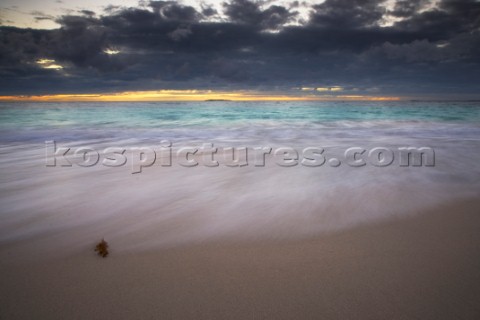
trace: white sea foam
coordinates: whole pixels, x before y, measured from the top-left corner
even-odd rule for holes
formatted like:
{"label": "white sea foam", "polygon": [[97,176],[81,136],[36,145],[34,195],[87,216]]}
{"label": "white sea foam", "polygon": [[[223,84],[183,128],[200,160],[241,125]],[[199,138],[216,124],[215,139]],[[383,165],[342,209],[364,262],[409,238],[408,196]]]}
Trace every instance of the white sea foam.
{"label": "white sea foam", "polygon": [[[105,237],[115,245],[117,251],[193,243],[215,239],[281,239],[316,235],[406,214],[413,214],[425,208],[457,199],[480,196],[480,127],[474,122],[378,119],[361,121],[339,120],[323,123],[305,121],[286,123],[279,121],[224,124],[167,128],[130,128],[85,126],[86,133],[71,124],[59,129],[49,125],[20,129],[4,128],[0,150],[0,244],[7,245],[13,241],[28,240],[40,250],[47,250],[55,240],[55,249],[80,247],[98,238]],[[298,167],[286,168],[271,164],[264,167],[231,168],[223,166],[212,168],[201,167],[187,168],[175,164],[171,167],[152,166],[144,169],[141,174],[131,174],[131,167],[109,168],[99,165],[92,167],[46,167],[44,139],[54,139],[61,145],[72,147],[88,145],[100,150],[106,147],[156,146],[162,140],[169,139],[175,148],[203,143],[213,143],[217,146],[283,146],[301,149],[308,146],[323,147],[340,155],[346,148],[360,146],[365,148],[382,147],[396,148],[405,146],[434,148],[436,155],[435,167],[399,167],[398,163],[382,168],[369,165],[359,168],[343,165],[335,169],[327,164],[316,168]]]}

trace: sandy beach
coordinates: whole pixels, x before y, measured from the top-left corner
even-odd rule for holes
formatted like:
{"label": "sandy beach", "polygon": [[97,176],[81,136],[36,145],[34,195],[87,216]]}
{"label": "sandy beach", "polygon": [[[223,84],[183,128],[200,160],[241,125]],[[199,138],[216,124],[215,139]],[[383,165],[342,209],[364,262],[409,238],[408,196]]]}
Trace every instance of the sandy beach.
{"label": "sandy beach", "polygon": [[214,241],[168,249],[121,253],[115,253],[115,243],[111,243],[111,255],[104,260],[93,253],[94,243],[85,243],[83,250],[67,255],[50,255],[32,260],[17,251],[30,247],[25,243],[13,243],[1,247],[0,319],[256,319],[478,319],[480,312],[480,203],[476,200],[465,200],[429,210],[423,213],[362,226],[320,237],[283,241]]}

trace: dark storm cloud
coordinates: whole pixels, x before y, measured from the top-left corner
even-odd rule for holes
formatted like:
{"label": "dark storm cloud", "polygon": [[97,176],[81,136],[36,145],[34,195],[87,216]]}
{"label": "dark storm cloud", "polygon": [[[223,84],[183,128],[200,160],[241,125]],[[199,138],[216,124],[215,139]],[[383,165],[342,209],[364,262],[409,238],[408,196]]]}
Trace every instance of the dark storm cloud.
{"label": "dark storm cloud", "polygon": [[217,10],[210,6],[207,6],[203,5],[202,8],[202,14],[206,17],[210,17],[218,14]]}
{"label": "dark storm cloud", "polygon": [[264,9],[261,8],[261,3],[247,0],[231,0],[233,1],[224,3],[225,13],[230,19],[232,22],[249,25],[254,27],[258,27],[261,29],[275,29],[289,21],[299,13],[290,11],[286,8],[281,6],[275,5],[270,6]]}
{"label": "dark storm cloud", "polygon": [[430,0],[397,0],[392,11],[390,11],[390,14],[397,17],[407,18],[411,16],[431,2]]}
{"label": "dark storm cloud", "polygon": [[434,39],[447,38],[462,33],[477,33],[480,25],[480,2],[475,0],[444,0],[439,3],[439,7],[434,9],[415,14],[399,23],[395,26],[400,30],[408,31],[417,33],[421,36],[428,37]]}
{"label": "dark storm cloud", "polygon": [[193,22],[197,22],[201,16],[193,7],[186,6],[182,6],[173,1],[151,1],[150,4],[156,17],[158,17],[163,20],[170,21],[190,23]]}
{"label": "dark storm cloud", "polygon": [[375,26],[382,18],[386,11],[385,7],[381,5],[386,1],[384,0],[326,0],[324,3],[313,6],[314,11],[311,17],[311,23],[329,28],[351,28]]}
{"label": "dark storm cloud", "polygon": [[[223,13],[204,5],[201,10],[172,1],[153,1],[144,6],[133,8],[110,7],[102,17],[87,11],[55,18],[61,27],[55,30],[40,30],[0,27],[0,94],[24,94],[43,93],[200,88],[223,89],[273,89],[284,90],[294,87],[340,85],[353,92],[414,95],[444,93],[478,93],[480,80],[480,3],[472,0],[457,1],[442,0],[437,7],[428,9],[430,2],[425,0],[397,1],[391,10],[387,10],[383,0],[328,0],[318,5],[311,6],[311,14],[305,24],[291,24],[302,17],[294,9],[306,5],[301,2],[292,2],[288,8],[265,1],[231,0],[223,4]],[[37,59],[53,59],[65,69],[44,69],[37,63]],[[392,16],[397,19],[392,26],[383,26]],[[107,55],[108,50],[121,52],[115,55]]]}

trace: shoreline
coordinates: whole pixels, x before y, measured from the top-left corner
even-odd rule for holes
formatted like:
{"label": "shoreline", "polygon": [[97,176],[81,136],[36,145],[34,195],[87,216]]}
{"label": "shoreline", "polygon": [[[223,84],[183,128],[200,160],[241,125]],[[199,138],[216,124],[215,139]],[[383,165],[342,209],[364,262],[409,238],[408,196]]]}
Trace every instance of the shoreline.
{"label": "shoreline", "polygon": [[110,257],[103,259],[96,256],[92,248],[67,257],[53,256],[36,261],[16,261],[2,245],[1,268],[0,318],[16,319],[43,318],[53,319],[82,318],[96,319],[109,318],[226,319],[265,318],[269,319],[314,318],[330,319],[347,318],[409,319],[413,318],[432,319],[476,319],[480,314],[480,232],[480,201],[471,199],[430,209],[424,212],[357,227],[322,236],[294,240],[238,242],[232,241],[215,241],[155,251],[116,253],[114,243]]}

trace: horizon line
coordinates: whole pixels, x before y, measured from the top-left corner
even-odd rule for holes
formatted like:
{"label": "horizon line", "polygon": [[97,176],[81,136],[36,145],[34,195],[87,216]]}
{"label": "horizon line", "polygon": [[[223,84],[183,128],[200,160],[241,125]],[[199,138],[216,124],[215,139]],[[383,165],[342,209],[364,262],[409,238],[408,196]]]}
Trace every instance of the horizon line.
{"label": "horizon line", "polygon": [[395,96],[343,95],[294,95],[270,93],[266,93],[258,91],[230,91],[196,90],[192,90],[162,90],[140,91],[129,91],[114,93],[68,94],[21,95],[0,95],[0,101],[5,102],[190,102],[213,101],[230,101],[234,102],[251,101],[345,101],[398,101],[403,99]]}

